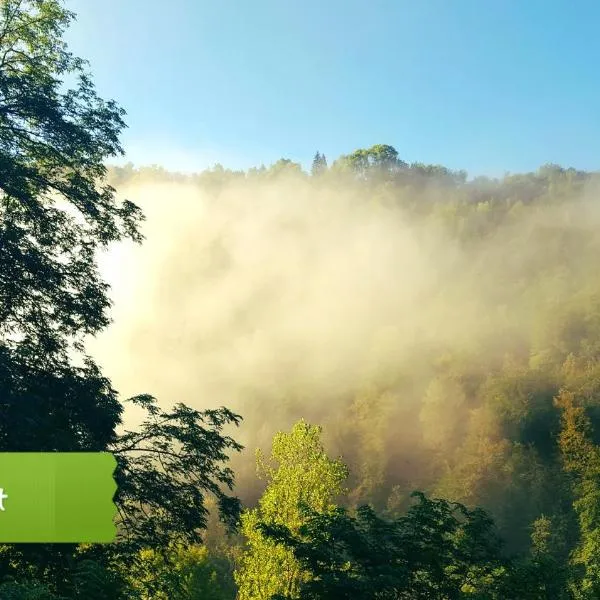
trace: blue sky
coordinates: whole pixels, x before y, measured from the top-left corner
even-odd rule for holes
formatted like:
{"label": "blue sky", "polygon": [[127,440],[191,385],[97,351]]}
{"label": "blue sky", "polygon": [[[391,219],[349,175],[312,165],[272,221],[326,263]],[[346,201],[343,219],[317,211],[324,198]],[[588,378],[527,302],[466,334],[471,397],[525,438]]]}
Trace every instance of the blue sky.
{"label": "blue sky", "polygon": [[478,175],[531,170],[548,161],[586,169],[600,169],[600,3],[595,0],[362,0],[68,0],[67,4],[79,17],[66,36],[72,51],[89,60],[99,92],[118,101],[126,109],[129,128],[122,138],[129,158],[137,164],[157,163],[171,169],[200,170],[217,162],[235,169],[267,163],[284,156],[308,165],[317,149],[331,157],[377,143],[393,144],[403,160],[442,164]]}

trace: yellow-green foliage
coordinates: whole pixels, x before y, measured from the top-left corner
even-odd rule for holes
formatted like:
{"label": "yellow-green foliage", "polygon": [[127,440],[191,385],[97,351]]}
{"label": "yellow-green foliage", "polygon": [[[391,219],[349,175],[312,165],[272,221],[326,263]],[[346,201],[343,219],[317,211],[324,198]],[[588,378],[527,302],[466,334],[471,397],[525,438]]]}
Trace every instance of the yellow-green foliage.
{"label": "yellow-green foliage", "polygon": [[235,576],[239,589],[238,600],[269,600],[273,594],[283,593],[295,598],[303,577],[300,567],[290,550],[266,538],[257,527],[259,521],[268,525],[284,525],[296,533],[304,521],[301,508],[302,504],[316,511],[323,512],[332,508],[336,497],[342,490],[342,483],[347,476],[347,469],[341,461],[329,459],[321,443],[321,427],[309,425],[303,420],[295,424],[289,433],[280,432],[274,436],[270,460],[266,460],[261,453],[257,452],[257,465],[260,473],[267,481],[267,487],[256,508],[245,512],[242,517],[242,532],[246,538],[247,547]]}
{"label": "yellow-green foliage", "polygon": [[142,600],[233,600],[235,593],[233,583],[222,560],[212,557],[206,547],[172,544],[164,553],[149,549],[140,552],[133,564],[127,565],[128,581],[131,591]]}

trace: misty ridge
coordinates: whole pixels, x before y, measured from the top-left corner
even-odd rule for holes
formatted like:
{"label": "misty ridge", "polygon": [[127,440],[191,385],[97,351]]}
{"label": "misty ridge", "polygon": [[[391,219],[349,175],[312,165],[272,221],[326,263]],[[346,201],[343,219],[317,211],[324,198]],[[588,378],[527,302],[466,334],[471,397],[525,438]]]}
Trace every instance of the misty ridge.
{"label": "misty ridge", "polygon": [[[112,168],[109,176],[120,196],[138,204],[146,216],[143,246],[122,244],[100,259],[103,275],[112,286],[113,324],[88,346],[123,396],[147,388],[163,403],[183,402],[200,409],[226,405],[244,418],[236,437],[247,449],[233,461],[237,475],[236,493],[250,502],[258,492],[252,453],[301,418],[323,425],[326,447],[350,466],[350,499],[386,507],[403,502],[411,489],[428,489],[458,500],[499,507],[501,483],[516,450],[549,432],[536,432],[535,423],[551,410],[561,367],[569,355],[592,343],[598,307],[600,245],[595,234],[600,223],[597,180],[593,176],[552,166],[533,174],[507,176],[502,180],[450,181],[417,165],[418,181],[406,181],[389,169],[363,167],[357,178],[356,152],[322,173],[309,176],[288,160],[244,175],[217,168],[196,176],[179,176],[157,169]],[[498,390],[509,379],[515,389]],[[540,401],[535,390],[541,386],[546,396]]]}

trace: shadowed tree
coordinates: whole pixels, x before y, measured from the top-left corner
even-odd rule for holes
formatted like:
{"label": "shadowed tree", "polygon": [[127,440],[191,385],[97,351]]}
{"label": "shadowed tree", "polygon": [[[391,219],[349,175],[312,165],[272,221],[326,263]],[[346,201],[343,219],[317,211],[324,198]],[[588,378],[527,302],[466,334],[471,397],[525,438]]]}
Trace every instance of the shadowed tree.
{"label": "shadowed tree", "polygon": [[[1,391],[0,450],[98,450],[112,440],[121,409],[115,395],[89,358],[76,369],[68,359],[68,353],[82,348],[83,335],[96,333],[109,323],[107,286],[99,277],[94,252],[110,243],[128,237],[139,242],[141,213],[133,203],[116,201],[113,188],[99,183],[106,172],[102,160],[122,153],[117,137],[124,126],[121,108],[98,98],[81,61],[69,55],[60,36],[73,16],[54,0],[25,1],[7,0],[0,7],[0,381]],[[66,76],[77,81],[76,88],[64,91],[62,82]]]}
{"label": "shadowed tree", "polygon": [[[3,0],[0,4],[0,451],[115,451],[120,464],[116,475],[122,487],[118,499],[131,542],[160,542],[157,532],[196,537],[206,518],[202,508],[205,493],[215,492],[225,513],[234,518],[238,503],[220,491],[232,483],[232,472],[220,467],[228,450],[240,447],[220,433],[221,428],[240,419],[224,409],[202,413],[179,406],[170,413],[161,413],[146,397],[136,400],[149,411],[149,419],[139,432],[117,436],[116,427],[121,423],[122,407],[115,391],[91,359],[83,353],[84,336],[96,334],[109,324],[108,286],[99,276],[95,254],[113,242],[127,239],[140,243],[142,214],[132,202],[117,200],[114,189],[105,183],[105,159],[123,154],[118,138],[124,126],[122,108],[97,96],[84,61],[69,53],[62,34],[74,16],[59,0]],[[74,590],[72,546],[21,546],[0,551],[0,576],[7,574],[46,577],[56,590]],[[170,457],[167,470],[161,470],[158,459]]]}
{"label": "shadowed tree", "polygon": [[[305,508],[305,523],[294,533],[287,528],[266,524],[260,526],[265,535],[291,549],[308,574],[296,597],[305,600],[403,598],[414,600],[473,598],[505,599],[510,565],[501,557],[500,544],[489,517],[481,510],[470,511],[463,506],[442,500],[432,500],[419,493],[416,502],[404,517],[391,521],[380,519],[369,506],[361,506],[354,517],[341,507],[321,514]],[[281,600],[294,596],[282,594],[274,597]]]}

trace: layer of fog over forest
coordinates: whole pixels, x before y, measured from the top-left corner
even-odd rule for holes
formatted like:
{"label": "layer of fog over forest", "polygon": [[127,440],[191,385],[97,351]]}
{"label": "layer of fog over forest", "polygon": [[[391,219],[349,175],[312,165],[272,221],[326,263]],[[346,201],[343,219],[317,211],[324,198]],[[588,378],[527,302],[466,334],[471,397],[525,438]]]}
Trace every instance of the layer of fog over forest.
{"label": "layer of fog over forest", "polygon": [[[413,149],[377,144],[327,159],[318,151],[308,172],[289,159],[241,172],[217,166],[185,176],[158,167],[106,166],[123,155],[124,109],[97,94],[85,62],[71,54],[62,35],[75,17],[59,0],[0,0],[0,451],[15,453],[110,453],[114,461],[111,514],[115,537],[74,531],[73,510],[95,527],[103,510],[84,509],[81,495],[61,486],[76,481],[101,502],[91,471],[2,471],[0,502],[25,500],[10,527],[0,526],[0,600],[300,600],[400,598],[439,600],[598,600],[600,594],[600,173],[547,163],[533,172],[474,178],[440,165],[404,162]],[[43,537],[37,519],[52,525],[53,537]],[[54,536],[63,525],[70,527],[67,538]]]}
{"label": "layer of fog over forest", "polygon": [[[258,493],[253,454],[256,446],[268,447],[275,431],[288,428],[301,417],[323,426],[327,449],[342,456],[351,469],[351,497],[386,506],[395,490],[438,489],[459,450],[473,434],[484,437],[493,426],[480,412],[489,402],[481,391],[486,379],[513,361],[542,370],[552,342],[543,328],[560,328],[569,309],[563,303],[596,280],[600,244],[591,242],[600,220],[595,184],[586,182],[550,204],[524,203],[518,199],[474,201],[455,188],[372,186],[346,178],[311,178],[295,173],[273,177],[223,177],[216,186],[209,177],[174,177],[159,170],[116,170],[115,180],[119,195],[140,205],[148,219],[142,229],[146,239],[141,248],[128,244],[113,249],[101,260],[103,272],[112,287],[114,324],[88,346],[123,397],[147,389],[164,404],[182,401],[200,409],[225,405],[244,417],[236,438],[247,447],[240,458],[233,456],[238,495],[250,502]],[[469,494],[440,488],[450,497],[469,500]],[[459,475],[453,474],[454,485],[460,487]]]}

